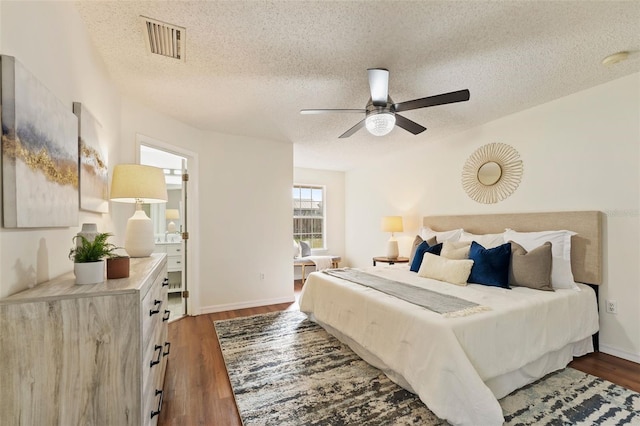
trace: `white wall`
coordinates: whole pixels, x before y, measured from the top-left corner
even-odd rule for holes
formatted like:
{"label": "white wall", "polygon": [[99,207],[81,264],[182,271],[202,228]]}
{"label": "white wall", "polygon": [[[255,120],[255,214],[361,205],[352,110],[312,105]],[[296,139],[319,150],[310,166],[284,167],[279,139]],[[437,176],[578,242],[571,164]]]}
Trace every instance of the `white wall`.
{"label": "white wall", "polygon": [[213,133],[209,133],[201,155],[207,158],[207,166],[201,168],[201,250],[202,274],[201,312],[210,312],[294,301],[293,276],[291,268],[291,245],[292,233],[291,210],[291,191],[293,175],[293,148],[291,144]]}
{"label": "white wall", "polygon": [[[601,350],[609,353],[640,362],[640,218],[640,74],[635,74],[495,121],[443,140],[428,141],[428,130],[420,148],[346,174],[346,251],[353,266],[369,266],[372,256],[383,254],[387,236],[378,230],[380,217],[393,214],[405,216],[405,231],[400,237],[402,255],[409,255],[409,244],[418,229],[420,218],[425,215],[586,210],[599,210],[605,213],[604,236],[604,283],[600,288],[601,324]],[[493,142],[507,143],[519,152],[524,164],[524,174],[521,184],[512,196],[497,204],[487,205],[476,203],[467,196],[461,185],[461,170],[466,160],[478,147]],[[617,300],[619,313],[615,315],[604,313],[604,299]]]}
{"label": "white wall", "polygon": [[[120,122],[120,108],[118,91],[109,80],[102,62],[93,52],[88,40],[88,36],[72,2],[2,2],[2,11],[0,18],[1,53],[15,57],[41,82],[71,110],[73,101],[82,102],[103,127],[109,164],[113,164],[118,161],[117,145]],[[69,228],[23,229],[0,229],[0,298],[72,270],[73,266],[67,255],[72,245],[72,237],[78,232],[79,227]],[[112,225],[108,215],[80,212],[79,224],[85,222],[96,222],[100,231],[112,231]]]}
{"label": "white wall", "polygon": [[[293,175],[294,184],[322,185],[325,187],[326,209],[326,250],[313,250],[313,255],[330,255],[345,258],[345,173],[338,171],[331,171],[302,168],[294,168]],[[301,279],[301,267],[294,268],[294,279]],[[305,269],[305,275],[314,270],[313,267]],[[348,266],[344,260],[340,264],[341,267]]]}

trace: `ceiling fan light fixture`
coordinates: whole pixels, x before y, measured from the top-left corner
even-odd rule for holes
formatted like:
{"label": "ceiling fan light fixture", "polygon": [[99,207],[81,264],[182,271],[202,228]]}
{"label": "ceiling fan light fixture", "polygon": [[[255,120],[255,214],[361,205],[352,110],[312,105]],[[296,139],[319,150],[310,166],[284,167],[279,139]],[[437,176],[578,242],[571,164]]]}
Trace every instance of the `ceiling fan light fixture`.
{"label": "ceiling fan light fixture", "polygon": [[303,114],[331,113],[335,112],[342,113],[365,113],[365,118],[360,120],[348,130],[339,136],[340,139],[348,138],[364,127],[374,136],[384,136],[391,132],[396,125],[414,135],[418,135],[428,129],[398,113],[423,108],[466,101],[470,100],[470,93],[468,89],[445,93],[398,103],[394,103],[388,93],[388,84],[389,70],[381,68],[368,68],[370,92],[371,95],[364,110],[352,109],[306,109],[299,111]]}
{"label": "ceiling fan light fixture", "polygon": [[395,125],[396,121],[395,114],[388,112],[381,112],[379,113],[372,113],[367,116],[365,120],[365,125],[368,131],[373,135],[378,136],[382,136],[386,135],[391,132]]}

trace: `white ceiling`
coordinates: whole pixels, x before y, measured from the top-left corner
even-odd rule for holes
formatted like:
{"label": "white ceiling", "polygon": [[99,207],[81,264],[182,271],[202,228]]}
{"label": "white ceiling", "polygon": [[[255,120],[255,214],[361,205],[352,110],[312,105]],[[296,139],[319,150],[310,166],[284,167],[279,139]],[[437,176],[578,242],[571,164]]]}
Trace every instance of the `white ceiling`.
{"label": "white ceiling", "polygon": [[[517,1],[225,1],[169,2],[147,1],[78,1],[78,10],[112,78],[123,93],[156,110],[200,129],[294,143],[294,166],[345,171],[394,151],[408,149],[640,70],[640,1]],[[395,103],[462,89],[470,89],[471,101],[402,113],[429,129],[416,137],[397,127],[386,137],[371,136],[364,128],[348,139],[337,138],[362,118],[354,114],[299,115],[300,108],[363,108],[370,97],[366,68],[379,67],[390,69],[389,92]],[[148,54],[139,15],[186,27],[186,62]],[[607,68],[600,63],[606,55],[624,50],[633,51],[629,60]]]}

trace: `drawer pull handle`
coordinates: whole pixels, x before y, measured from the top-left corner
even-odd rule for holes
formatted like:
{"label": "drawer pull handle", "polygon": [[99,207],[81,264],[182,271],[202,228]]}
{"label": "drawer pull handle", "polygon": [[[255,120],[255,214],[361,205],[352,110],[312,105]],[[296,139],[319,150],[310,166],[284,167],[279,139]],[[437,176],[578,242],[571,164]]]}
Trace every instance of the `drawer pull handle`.
{"label": "drawer pull handle", "polygon": [[151,413],[151,418],[155,417],[155,416],[160,414],[163,400],[163,390],[159,390],[157,389],[155,390],[155,394],[156,398],[159,394],[160,397],[158,403],[157,410],[153,411],[152,409]]}
{"label": "drawer pull handle", "polygon": [[160,312],[160,307],[162,303],[162,301],[160,300],[154,299],[154,303],[155,309],[151,309],[150,312],[150,316],[154,316],[152,315],[157,314]]}
{"label": "drawer pull handle", "polygon": [[162,287],[169,286],[169,279],[170,278],[166,277],[163,279],[162,286]]}
{"label": "drawer pull handle", "polygon": [[170,316],[170,312],[169,310],[165,310],[164,313],[162,320],[164,322],[168,321],[168,320]]}
{"label": "drawer pull handle", "polygon": [[181,264],[181,261],[176,261],[177,264]]}
{"label": "drawer pull handle", "polygon": [[180,252],[181,250],[182,249],[178,248],[177,247],[176,252]]}
{"label": "drawer pull handle", "polygon": [[166,348],[164,352],[163,351],[163,356],[168,356],[170,352],[171,343],[169,342],[165,342],[164,345],[165,349]]}
{"label": "drawer pull handle", "polygon": [[157,352],[157,356],[155,360],[151,360],[150,364],[150,368],[154,366],[155,365],[160,363],[160,359],[162,354],[162,348],[164,348],[160,345],[155,345],[154,350],[154,352]]}

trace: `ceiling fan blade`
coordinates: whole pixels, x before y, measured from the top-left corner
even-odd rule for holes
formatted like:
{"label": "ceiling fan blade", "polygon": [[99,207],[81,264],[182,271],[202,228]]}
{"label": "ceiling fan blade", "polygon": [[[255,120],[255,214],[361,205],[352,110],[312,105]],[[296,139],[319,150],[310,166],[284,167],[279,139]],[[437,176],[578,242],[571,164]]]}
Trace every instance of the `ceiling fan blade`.
{"label": "ceiling fan blade", "polygon": [[470,93],[468,89],[452,92],[442,94],[409,101],[397,103],[394,106],[396,112],[401,112],[421,108],[445,104],[467,101],[470,99]]}
{"label": "ceiling fan blade", "polygon": [[312,114],[333,113],[364,113],[367,111],[364,109],[304,109],[299,111],[302,114]]}
{"label": "ceiling fan blade", "polygon": [[402,128],[415,135],[419,134],[426,130],[426,127],[419,124],[396,113],[395,115],[396,121],[396,125]]}
{"label": "ceiling fan blade", "polygon": [[340,134],[339,138],[345,138],[349,137],[359,130],[365,126],[365,119],[362,119],[361,121],[357,123],[357,124],[341,135]]}
{"label": "ceiling fan blade", "polygon": [[368,75],[372,101],[374,106],[386,106],[388,98],[388,86],[389,72],[387,69],[377,68],[368,69]]}

